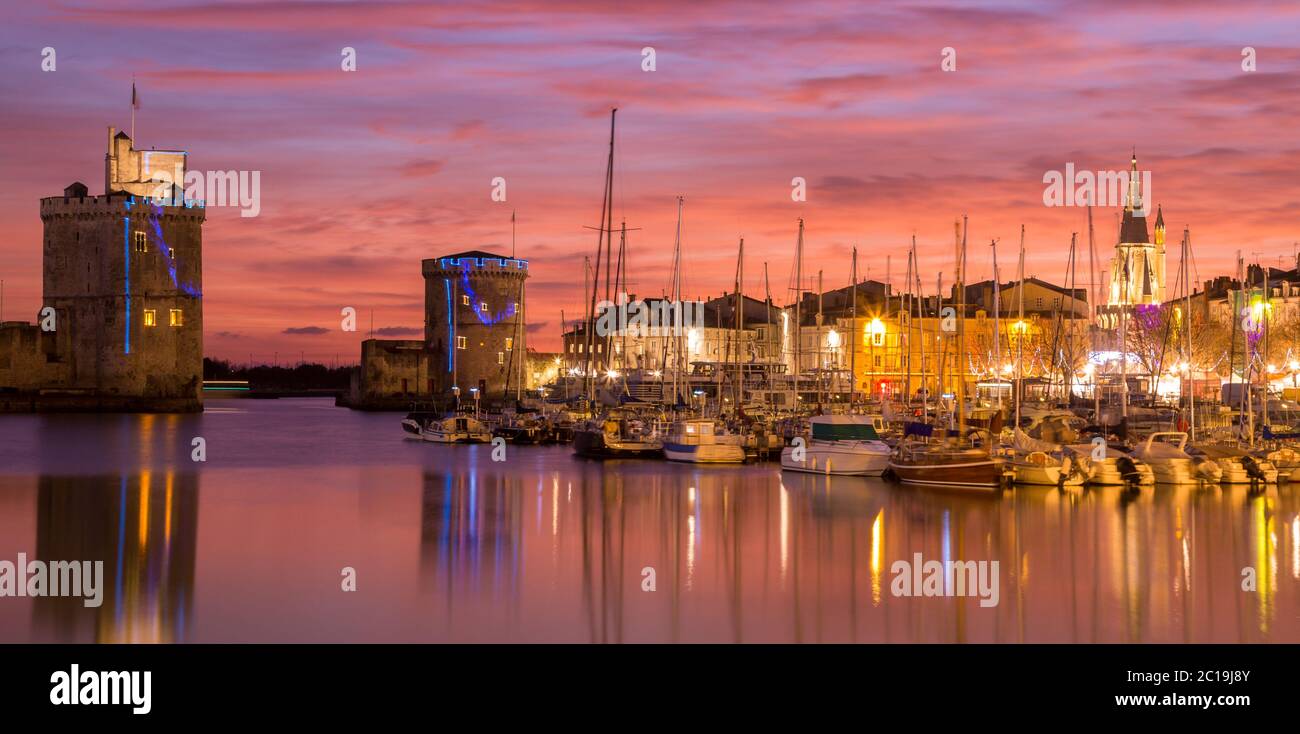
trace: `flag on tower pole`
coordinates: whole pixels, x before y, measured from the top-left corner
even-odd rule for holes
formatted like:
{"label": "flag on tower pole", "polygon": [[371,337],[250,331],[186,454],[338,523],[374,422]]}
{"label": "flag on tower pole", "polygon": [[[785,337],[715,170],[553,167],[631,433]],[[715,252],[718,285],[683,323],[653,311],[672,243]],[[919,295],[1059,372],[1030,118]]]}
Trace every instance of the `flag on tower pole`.
{"label": "flag on tower pole", "polygon": [[139,101],[134,78],[133,76],[132,86],[131,109],[132,107],[131,120],[131,138],[134,143],[135,140],[135,112],[139,107]]}

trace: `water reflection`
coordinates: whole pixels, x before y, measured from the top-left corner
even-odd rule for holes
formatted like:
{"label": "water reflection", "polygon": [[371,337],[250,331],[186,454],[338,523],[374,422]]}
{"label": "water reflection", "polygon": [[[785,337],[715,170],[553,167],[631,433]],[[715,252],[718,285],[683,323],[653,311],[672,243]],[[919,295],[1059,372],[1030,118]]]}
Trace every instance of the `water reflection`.
{"label": "water reflection", "polygon": [[79,560],[104,561],[103,602],[98,608],[86,608],[81,597],[36,597],[32,604],[33,627],[61,641],[96,642],[184,642],[193,602],[198,514],[198,475],[166,472],[159,476],[147,471],[133,476],[101,476],[87,477],[43,476],[39,479],[36,518],[36,552],[32,557],[44,560]]}
{"label": "water reflection", "polygon": [[[21,552],[43,560],[104,560],[107,587],[102,608],[86,610],[79,599],[0,599],[0,640],[133,641],[1017,642],[1300,642],[1300,488],[1160,488],[1140,493],[1024,489],[989,496],[929,491],[858,479],[782,474],[776,466],[695,467],[654,462],[576,461],[565,448],[512,447],[507,462],[493,462],[484,447],[446,447],[402,441],[388,417],[275,401],[244,401],[246,408],[196,417],[54,417],[0,422],[0,443],[31,453],[0,452],[0,560]],[[894,564],[920,553],[926,560],[999,562],[998,605],[985,609],[975,597],[904,597],[893,594]],[[357,569],[358,592],[341,592],[338,573],[345,566]],[[190,438],[207,437],[209,462],[190,461]],[[322,431],[303,430],[323,417],[330,422]]]}
{"label": "water reflection", "polygon": [[[1295,575],[1280,590],[1278,574],[1280,543],[1295,556],[1297,519],[1294,490],[1163,488],[1134,497],[1111,491],[1024,490],[987,497],[925,492],[853,479],[782,475],[772,468],[677,470],[651,464],[616,466],[576,462],[530,475],[486,471],[465,475],[426,470],[423,476],[421,581],[439,596],[446,639],[481,638],[485,629],[505,632],[513,620],[529,619],[508,633],[597,642],[645,641],[1136,642],[1297,640]],[[895,597],[890,590],[892,564],[916,553],[937,561],[998,560],[1001,568],[998,606],[984,609],[975,597]],[[1257,590],[1242,591],[1242,568],[1257,570]],[[642,590],[646,567],[655,570],[655,591]],[[1288,609],[1287,623],[1277,628],[1278,604]],[[1286,532],[1277,532],[1279,511],[1286,517]]]}

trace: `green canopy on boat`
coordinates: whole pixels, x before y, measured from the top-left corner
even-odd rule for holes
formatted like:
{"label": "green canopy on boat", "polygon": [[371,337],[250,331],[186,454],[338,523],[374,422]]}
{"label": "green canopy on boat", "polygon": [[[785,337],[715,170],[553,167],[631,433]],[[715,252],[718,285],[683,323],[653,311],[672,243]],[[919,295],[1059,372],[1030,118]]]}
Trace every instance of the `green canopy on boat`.
{"label": "green canopy on boat", "polygon": [[815,416],[812,420],[812,438],[816,440],[880,440],[870,418],[865,416]]}

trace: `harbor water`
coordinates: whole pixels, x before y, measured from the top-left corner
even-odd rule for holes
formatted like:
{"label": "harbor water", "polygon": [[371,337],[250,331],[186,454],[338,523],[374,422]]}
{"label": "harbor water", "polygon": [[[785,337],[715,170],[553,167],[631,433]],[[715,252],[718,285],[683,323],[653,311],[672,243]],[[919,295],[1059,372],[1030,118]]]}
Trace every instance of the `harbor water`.
{"label": "harbor water", "polygon": [[[0,596],[1,642],[1300,642],[1300,487],[1159,487],[1132,495],[1113,489],[1020,488],[1001,492],[935,491],[869,479],[782,473],[777,463],[696,467],[653,460],[593,461],[574,458],[569,446],[508,446],[494,458],[492,445],[438,446],[404,437],[397,414],[352,412],[320,399],[212,400],[202,415],[0,415],[0,560],[103,561],[103,599],[97,608],[76,597]],[[996,563],[996,594],[962,593],[946,578],[931,596],[900,580],[917,561]]]}

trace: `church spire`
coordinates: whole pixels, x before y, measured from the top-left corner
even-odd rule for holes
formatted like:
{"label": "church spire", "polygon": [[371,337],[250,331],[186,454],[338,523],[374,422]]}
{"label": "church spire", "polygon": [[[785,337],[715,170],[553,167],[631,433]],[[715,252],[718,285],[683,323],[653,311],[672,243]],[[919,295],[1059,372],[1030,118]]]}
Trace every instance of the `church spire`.
{"label": "church spire", "polygon": [[1139,185],[1140,179],[1135,149],[1134,149],[1131,160],[1131,167],[1128,179],[1128,191],[1125,206],[1125,210],[1129,212],[1143,209]]}

